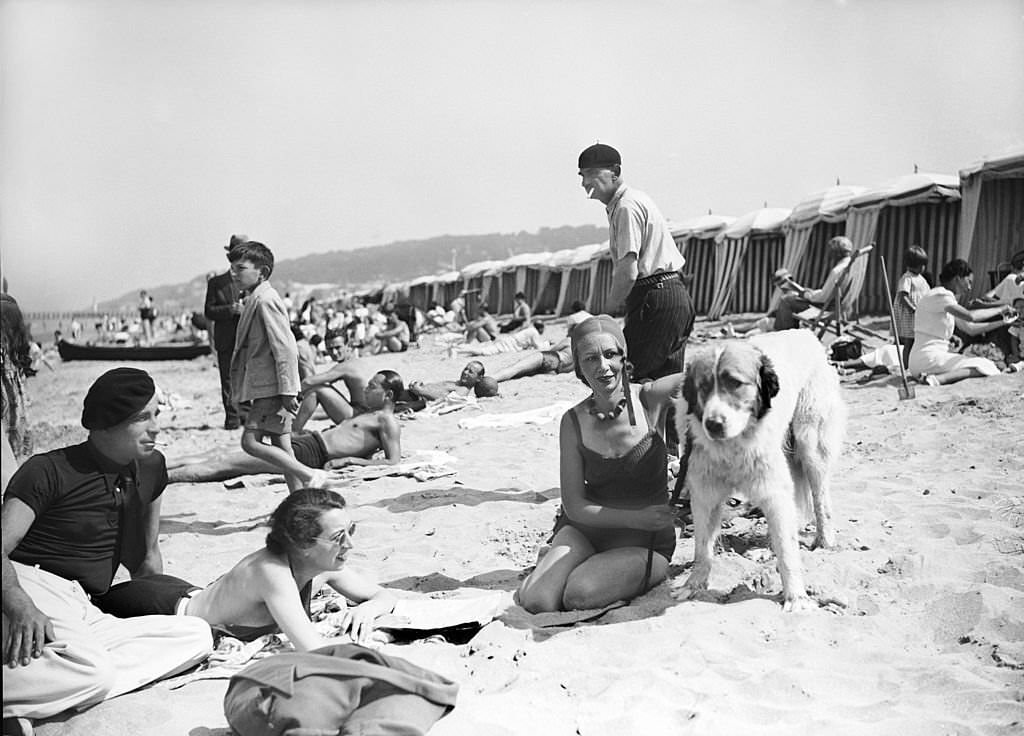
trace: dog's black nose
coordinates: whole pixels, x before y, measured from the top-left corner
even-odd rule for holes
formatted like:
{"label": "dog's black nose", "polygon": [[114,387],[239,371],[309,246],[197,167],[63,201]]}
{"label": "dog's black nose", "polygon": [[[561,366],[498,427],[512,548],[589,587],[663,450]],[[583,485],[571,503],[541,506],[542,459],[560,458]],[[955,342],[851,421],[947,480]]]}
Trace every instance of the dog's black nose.
{"label": "dog's black nose", "polygon": [[710,418],[705,418],[704,422],[704,426],[709,435],[713,437],[721,437],[724,432],[724,423],[716,419]]}

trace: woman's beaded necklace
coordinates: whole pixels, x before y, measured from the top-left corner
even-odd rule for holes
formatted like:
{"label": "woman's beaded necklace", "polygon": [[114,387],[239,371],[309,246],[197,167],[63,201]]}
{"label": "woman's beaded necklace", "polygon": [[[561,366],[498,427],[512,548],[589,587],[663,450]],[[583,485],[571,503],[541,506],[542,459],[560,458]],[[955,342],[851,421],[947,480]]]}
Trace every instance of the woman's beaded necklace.
{"label": "woman's beaded necklace", "polygon": [[610,421],[615,419],[620,415],[627,404],[627,398],[623,397],[607,411],[602,411],[597,408],[595,400],[592,396],[588,401],[587,411],[599,421]]}

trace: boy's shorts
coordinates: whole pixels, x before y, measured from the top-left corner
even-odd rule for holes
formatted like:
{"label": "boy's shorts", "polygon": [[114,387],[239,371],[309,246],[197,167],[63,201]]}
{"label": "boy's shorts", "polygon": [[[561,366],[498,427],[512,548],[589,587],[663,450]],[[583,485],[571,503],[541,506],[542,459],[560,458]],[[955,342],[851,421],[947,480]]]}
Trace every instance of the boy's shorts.
{"label": "boy's shorts", "polygon": [[255,430],[267,434],[279,435],[291,433],[292,423],[294,416],[284,408],[280,396],[255,399],[251,402],[244,426],[248,430]]}

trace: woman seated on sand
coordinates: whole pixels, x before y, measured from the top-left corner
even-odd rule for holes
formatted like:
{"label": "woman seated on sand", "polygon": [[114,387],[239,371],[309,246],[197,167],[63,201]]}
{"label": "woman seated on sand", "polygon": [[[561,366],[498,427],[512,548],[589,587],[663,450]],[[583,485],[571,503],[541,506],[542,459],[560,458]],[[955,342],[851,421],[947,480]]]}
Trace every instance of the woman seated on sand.
{"label": "woman seated on sand", "polygon": [[297,651],[307,651],[333,643],[319,634],[310,618],[310,602],[315,588],[327,584],[355,605],[347,609],[340,626],[340,634],[348,634],[358,642],[367,642],[377,618],[392,611],[397,600],[394,594],[347,567],[346,559],[352,548],[356,525],[348,512],[344,498],[335,492],[322,489],[300,489],[286,497],[272,513],[264,547],[244,557],[229,571],[204,589],[192,589],[174,604],[173,613],[203,617],[214,630],[244,641],[251,641],[267,633],[284,632]]}
{"label": "woman seated on sand", "polygon": [[628,384],[626,342],[618,322],[606,315],[597,315],[577,325],[570,334],[576,375],[591,389],[591,395],[564,414],[560,428],[560,475],[562,508],[556,520],[549,548],[516,593],[520,605],[532,612],[595,608],[642,593],[664,580],[675,545],[673,515],[668,505],[666,448],[660,431],[681,377],[677,374],[638,386]]}
{"label": "woman seated on sand", "polygon": [[[958,300],[972,291],[972,270],[964,259],[954,259],[944,266],[939,276],[940,285],[929,290],[919,301],[915,318],[915,333],[908,366],[909,372],[924,383],[937,386],[954,383],[969,378],[997,375],[1001,370],[988,358],[967,356],[949,351],[949,340],[956,328],[969,335],[974,336],[987,333],[1014,322],[1018,315],[1011,305],[969,310],[962,306]],[[997,317],[1001,318],[996,321],[985,321]]]}

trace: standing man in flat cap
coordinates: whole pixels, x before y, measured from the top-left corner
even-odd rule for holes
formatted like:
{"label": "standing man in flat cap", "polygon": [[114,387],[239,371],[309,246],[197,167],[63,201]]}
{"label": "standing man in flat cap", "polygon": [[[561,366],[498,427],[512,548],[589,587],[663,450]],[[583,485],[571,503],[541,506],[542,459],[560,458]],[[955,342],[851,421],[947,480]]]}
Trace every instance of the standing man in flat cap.
{"label": "standing man in flat cap", "polygon": [[[230,380],[230,367],[238,324],[242,310],[242,306],[239,289],[228,270],[223,273],[210,278],[207,283],[204,313],[212,326],[212,343],[216,353],[221,385],[221,395],[225,416],[224,429],[235,430],[241,426],[238,410],[232,399]],[[247,235],[232,235],[226,248],[229,258],[232,249],[248,240]]]}
{"label": "standing man in flat cap", "polygon": [[684,262],[664,218],[649,196],[626,185],[621,176],[621,158],[619,152],[610,146],[599,143],[585,149],[578,158],[579,175],[587,196],[605,205],[609,223],[609,246],[613,263],[612,289],[607,302],[609,312],[625,309],[624,331],[633,368],[632,379],[639,381],[658,378],[682,371],[685,346],[693,325],[694,317],[692,301],[679,273]]}
{"label": "standing man in flat cap", "polygon": [[[153,380],[145,371],[119,367],[98,377],[86,394],[81,424],[90,431],[86,442],[30,457],[11,478],[0,513],[3,629],[3,719],[37,719],[97,703],[185,669],[205,659],[213,644],[207,623],[192,616],[146,615],[159,609],[156,592],[168,588],[167,597],[195,588],[183,581],[163,575],[158,543],[161,495],[167,480],[165,458],[155,449],[158,407]],[[131,573],[132,580],[110,587],[121,564]]]}

